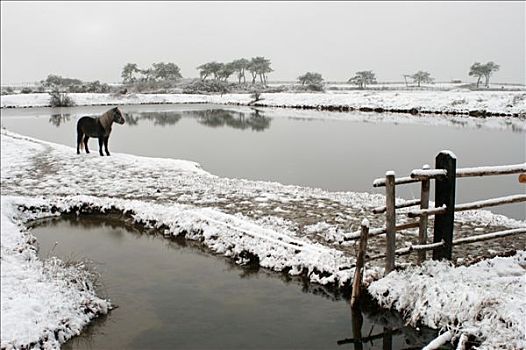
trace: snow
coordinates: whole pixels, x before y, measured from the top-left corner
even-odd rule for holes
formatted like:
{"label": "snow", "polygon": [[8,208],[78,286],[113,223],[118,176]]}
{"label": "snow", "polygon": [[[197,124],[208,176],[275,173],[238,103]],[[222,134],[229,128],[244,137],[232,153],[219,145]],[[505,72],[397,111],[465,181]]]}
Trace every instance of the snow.
{"label": "snow", "polygon": [[412,267],[405,270],[392,272],[384,278],[372,283],[368,289],[375,299],[384,307],[396,309],[404,313],[412,326],[420,323],[432,327],[451,331],[455,340],[462,334],[474,335],[483,342],[478,349],[526,349],[525,331],[526,327],[526,283],[525,279],[526,267],[526,251],[521,251],[511,257],[498,257],[480,262],[475,265],[454,267],[448,262],[427,261],[420,267]]}
{"label": "snow", "polygon": [[422,350],[433,350],[438,349],[443,345],[450,341],[452,337],[452,335],[450,331],[446,331],[423,348]]}
{"label": "snow", "polygon": [[[526,114],[526,93],[522,91],[405,91],[389,90],[385,91],[363,90],[358,91],[355,90],[337,93],[329,91],[325,93],[264,93],[260,96],[264,99],[257,102],[257,106],[280,107],[313,107],[342,106],[356,109],[363,108],[380,108],[392,110],[402,109],[406,110],[415,109],[424,111],[434,111],[467,113],[471,111],[483,110],[494,113],[521,114]],[[200,95],[192,94],[129,94],[125,95],[113,94],[71,93],[70,96],[77,105],[112,105],[162,103],[196,103],[237,104],[248,105],[252,100],[249,94]],[[26,107],[49,106],[49,95],[45,93],[31,94],[5,95],[1,96],[0,107]]]}
{"label": "snow", "polygon": [[[22,225],[29,220],[58,215],[62,212],[106,212],[116,210],[135,223],[160,230],[167,236],[183,235],[186,239],[199,241],[212,252],[227,256],[241,264],[257,261],[260,266],[292,275],[302,274],[313,283],[340,286],[350,283],[354,270],[354,249],[342,243],[347,233],[367,219],[373,227],[381,227],[384,221],[371,213],[372,208],[385,204],[385,197],[377,194],[342,192],[328,192],[318,189],[282,185],[277,183],[223,178],[207,173],[196,163],[183,160],[151,158],[116,153],[109,157],[94,155],[78,155],[72,148],[19,135],[6,130],[1,130],[2,296],[2,346],[20,347],[42,340],[52,349],[78,332],[97,314],[107,312],[110,303],[95,296],[87,276],[80,265],[69,267],[52,260],[40,261],[34,252],[34,240]],[[487,229],[499,226],[514,228],[526,227],[526,222],[511,219],[485,211],[462,212],[456,220],[473,233],[473,223]],[[366,270],[365,281],[372,281],[382,274],[382,268],[371,264]],[[403,278],[398,283],[400,295],[392,299],[378,299],[383,303],[403,301]],[[421,285],[413,293],[424,293],[423,286],[434,286],[435,280],[429,277],[426,285]],[[448,324],[447,316],[430,325],[440,328]],[[69,276],[85,275],[81,283],[74,284]],[[369,246],[374,250],[380,244],[372,237]],[[442,264],[429,263],[429,269],[442,268]],[[480,274],[478,280],[491,284],[491,280]],[[516,289],[502,297],[515,297]],[[84,314],[87,305],[92,311]],[[438,289],[443,280],[437,279]],[[392,272],[387,278],[395,278]]]}
{"label": "snow", "polygon": [[449,150],[444,150],[440,151],[440,154],[448,155],[450,157],[454,159],[457,159],[456,155],[451,151]]}
{"label": "snow", "polygon": [[512,165],[502,166],[495,166],[477,167],[465,168],[457,169],[457,177],[474,176],[480,175],[482,173],[511,173],[519,171],[526,172],[526,161],[525,163]]}
{"label": "snow", "polygon": [[100,314],[105,314],[111,306],[110,302],[99,298],[95,294],[89,273],[83,270],[82,262],[69,267],[62,262],[53,259],[43,262],[37,258],[34,244],[34,238],[19,226],[16,219],[17,213],[9,199],[2,196],[1,208],[1,349],[19,348],[40,343],[44,347],[56,348],[61,343],[75,335],[95,317]]}
{"label": "snow", "polygon": [[[368,86],[368,89],[381,90],[389,89],[408,90],[421,90],[425,89],[434,90],[469,90],[466,86],[469,82],[454,83],[450,82],[437,82],[421,84],[421,87],[417,87],[415,82],[409,82],[408,87],[405,82],[380,82]],[[489,89],[520,90],[524,90],[525,88],[524,84],[494,83],[489,83]],[[340,82],[328,82],[324,85],[328,88],[356,89],[358,85]],[[278,83],[273,85],[279,85]]]}

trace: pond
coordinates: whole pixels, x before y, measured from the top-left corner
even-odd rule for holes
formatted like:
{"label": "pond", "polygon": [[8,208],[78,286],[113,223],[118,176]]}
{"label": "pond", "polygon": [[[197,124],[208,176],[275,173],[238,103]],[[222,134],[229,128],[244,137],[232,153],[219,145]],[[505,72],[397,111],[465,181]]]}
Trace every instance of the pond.
{"label": "pond", "polygon": [[[408,176],[411,170],[426,164],[434,165],[434,158],[442,149],[449,149],[457,155],[457,167],[500,165],[523,163],[526,159],[526,131],[501,130],[450,125],[402,124],[349,119],[360,112],[332,113],[339,118],[324,118],[329,113],[313,111],[302,112],[310,118],[296,118],[298,111],[227,106],[189,105],[157,105],[123,106],[128,122],[123,126],[115,126],[110,142],[110,150],[138,155],[192,160],[200,163],[203,168],[213,174],[225,177],[272,181],[288,184],[322,188],[331,191],[382,192],[382,189],[372,189],[372,180],[383,176],[387,170],[395,170],[398,176]],[[110,107],[104,106],[65,108],[57,110],[49,108],[16,109],[2,110],[2,125],[11,130],[26,135],[75,147],[75,122],[82,115],[99,115]],[[457,202],[461,203],[525,192],[525,186],[519,184],[516,175],[460,179],[457,188]],[[526,219],[526,213],[523,203],[492,208],[491,210],[518,219]],[[419,197],[419,187],[415,184],[397,188],[397,196],[408,199]],[[90,140],[91,150],[98,150],[97,142]]]}
{"label": "pond", "polygon": [[[399,314],[366,305],[364,313],[352,314],[348,302],[341,296],[312,285],[305,284],[299,279],[291,279],[282,274],[245,268],[230,263],[226,258],[211,255],[195,244],[167,239],[155,234],[147,233],[118,221],[112,221],[96,216],[68,217],[45,220],[33,227],[32,232],[37,238],[40,258],[58,256],[64,260],[91,259],[102,276],[100,293],[109,297],[118,307],[92,325],[82,334],[65,344],[64,349],[204,349],[255,349],[268,348],[323,349],[336,348],[383,349],[420,348],[436,336],[436,331],[423,328],[418,330],[404,326]],[[372,340],[364,344],[353,344],[351,340],[359,334]]]}

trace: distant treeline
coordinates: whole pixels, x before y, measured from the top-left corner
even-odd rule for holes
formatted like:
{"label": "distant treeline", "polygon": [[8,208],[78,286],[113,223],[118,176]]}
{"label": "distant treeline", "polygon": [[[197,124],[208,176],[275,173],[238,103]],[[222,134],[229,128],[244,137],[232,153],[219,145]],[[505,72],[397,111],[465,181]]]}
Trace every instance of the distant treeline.
{"label": "distant treeline", "polygon": [[[51,74],[36,87],[23,87],[19,93],[43,92],[56,90],[65,93],[74,93],[143,92],[217,93],[262,91],[266,92],[293,91],[325,91],[325,84],[323,76],[317,72],[307,72],[297,77],[298,85],[285,88],[268,88],[268,74],[274,71],[271,66],[271,60],[261,56],[250,58],[240,58],[226,63],[214,61],[204,63],[196,67],[199,71],[200,79],[183,79],[179,66],[172,62],[163,62],[153,63],[151,67],[141,68],[136,63],[127,63],[123,68],[121,74],[123,86],[110,86],[99,81],[84,82],[79,79],[67,78],[57,75]],[[500,69],[499,65],[491,61],[484,64],[476,62],[468,70],[468,75],[476,78],[476,89],[484,79],[484,86],[489,87],[490,78],[492,74]],[[350,84],[354,84],[359,89],[366,89],[369,85],[378,83],[376,76],[373,70],[358,71],[346,81]],[[420,70],[415,73],[402,75],[407,86],[421,87],[422,84],[430,83],[434,81],[429,72]],[[2,94],[15,93],[11,87],[2,88]],[[228,80],[234,77],[234,81]]]}

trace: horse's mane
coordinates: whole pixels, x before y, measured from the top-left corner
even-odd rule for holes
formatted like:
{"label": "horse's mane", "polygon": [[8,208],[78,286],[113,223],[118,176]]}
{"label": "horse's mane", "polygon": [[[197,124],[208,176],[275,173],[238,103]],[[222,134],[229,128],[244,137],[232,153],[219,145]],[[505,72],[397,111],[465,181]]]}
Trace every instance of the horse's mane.
{"label": "horse's mane", "polygon": [[113,121],[113,110],[106,111],[103,115],[98,118],[102,126],[106,131],[110,131],[111,129],[111,125]]}

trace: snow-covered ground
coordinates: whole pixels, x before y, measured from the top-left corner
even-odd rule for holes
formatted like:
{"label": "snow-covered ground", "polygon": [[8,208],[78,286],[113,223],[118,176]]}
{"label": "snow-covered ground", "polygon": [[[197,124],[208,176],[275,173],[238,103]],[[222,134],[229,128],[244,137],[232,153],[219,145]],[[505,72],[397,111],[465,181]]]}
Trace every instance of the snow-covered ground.
{"label": "snow-covered ground", "polygon": [[[445,82],[423,83],[418,88],[417,84],[408,79],[408,86],[403,82],[381,82],[368,86],[369,89],[380,90],[384,90],[388,89],[395,90],[436,90],[434,91],[442,90],[446,91],[448,90],[463,89],[470,84],[469,82],[457,83]],[[519,84],[508,84],[490,83],[489,87],[480,86],[481,90],[487,89],[488,90],[516,90],[514,91],[522,90],[526,90],[526,86]],[[357,89],[357,85],[345,83],[332,83],[330,82],[325,85],[329,89],[333,88],[342,89]]]}
{"label": "snow-covered ground", "polygon": [[[412,89],[417,90],[450,90],[466,88],[471,82],[451,83],[453,82],[443,82],[423,83],[420,88],[410,79],[408,79],[408,84],[402,81],[398,82],[379,82],[368,86],[367,88],[373,90],[408,90]],[[500,83],[496,82],[490,84],[488,88],[490,90],[500,89],[501,90],[526,90],[526,86],[521,84]],[[351,84],[347,82],[341,82],[329,81],[325,83],[325,89],[356,90],[358,86],[355,84]],[[286,81],[282,82],[269,82],[268,85],[273,87],[282,86],[287,86],[302,85],[297,81]],[[481,84],[481,91],[485,88]]]}
{"label": "snow-covered ground", "polygon": [[[77,156],[73,148],[37,140],[3,130],[1,136],[2,245],[2,347],[12,344],[19,346],[47,338],[50,345],[55,346],[78,331],[92,317],[107,310],[109,303],[95,297],[91,292],[56,277],[82,273],[82,269],[67,270],[58,263],[54,274],[47,273],[44,267],[49,263],[40,261],[35,255],[31,236],[19,225],[29,220],[58,214],[62,212],[117,212],[126,220],[131,220],[147,227],[155,227],[168,235],[183,235],[188,239],[197,240],[214,252],[228,256],[240,263],[258,263],[264,267],[293,275],[302,274],[314,283],[342,286],[350,282],[354,268],[354,244],[344,240],[367,217],[375,228],[382,225],[382,218],[371,213],[371,208],[384,204],[384,196],[365,193],[333,192],[269,182],[221,178],[203,171],[198,164],[189,161],[140,157],[123,154],[101,157],[95,154]],[[504,227],[526,227],[526,222],[513,220],[485,211],[463,212],[456,220],[456,237],[483,231],[488,232]],[[476,255],[487,250],[499,252],[511,249],[524,250],[524,237],[492,241],[461,253]],[[381,303],[388,303],[392,295],[402,295],[407,288],[404,284],[405,277],[402,273],[389,275],[395,288],[388,296],[378,292],[382,285],[373,283],[370,288]],[[435,314],[446,314],[432,325],[429,318],[423,317],[419,321],[438,327],[447,327],[458,310],[433,308]],[[521,333],[521,324],[503,310],[499,315],[513,330],[502,337]],[[416,240],[414,229],[397,235],[397,246],[402,247]],[[374,280],[383,271],[379,265],[370,265],[366,272],[367,281]],[[14,327],[19,322],[34,322],[46,319],[46,325],[40,328]],[[370,240],[371,254],[382,253],[383,240],[374,238]],[[38,307],[38,300],[46,300],[46,288],[59,290],[56,298]],[[446,290],[452,300],[465,297],[458,288]],[[464,302],[464,309],[489,306],[477,304],[477,297]],[[17,313],[23,302],[26,297],[33,306],[29,312]],[[425,288],[439,288],[443,280],[430,278]],[[516,263],[509,269],[498,270],[504,275],[509,272],[510,280],[516,277]],[[87,301],[92,311],[82,319],[80,311]],[[480,328],[478,336],[483,340],[488,336],[486,328]],[[49,287],[33,289],[35,281]],[[415,320],[422,313],[423,307],[416,311]],[[67,296],[67,303],[58,297],[62,294]],[[424,293],[425,289],[415,289],[415,293]],[[518,282],[524,290],[524,278]],[[521,297],[514,288],[513,297]],[[407,219],[400,214],[399,223]],[[508,301],[509,293],[500,297]],[[487,280],[481,273],[478,279]],[[432,262],[429,266],[443,266]]]}
{"label": "snow-covered ground", "polygon": [[498,257],[469,266],[454,267],[445,262],[427,262],[421,267],[414,267],[398,272],[393,272],[384,278],[372,283],[368,290],[382,306],[402,311],[409,323],[415,325],[420,322],[433,328],[441,328],[453,335],[453,339],[457,340],[463,335],[474,336],[482,342],[479,349],[526,349],[526,251],[520,251],[514,257]]}
{"label": "snow-covered ground", "polygon": [[97,315],[106,314],[111,306],[110,302],[99,298],[95,294],[91,273],[81,261],[67,264],[56,259],[38,260],[34,244],[34,239],[20,223],[20,214],[10,198],[2,196],[1,209],[1,349],[33,348],[57,348],[68,339],[78,334]]}
{"label": "snow-covered ground", "polygon": [[[364,90],[362,91],[329,91],[325,93],[262,93],[262,100],[257,103],[258,106],[280,107],[343,107],[355,109],[365,108],[391,110],[408,110],[415,109],[423,111],[432,111],[465,113],[482,110],[493,113],[500,113],[526,115],[526,91],[475,91],[463,90],[441,91],[400,91],[392,90],[382,91]],[[247,105],[252,99],[249,94],[200,95],[182,94],[129,94],[125,95],[111,94],[73,93],[70,96],[77,105],[110,105],[161,103],[203,103],[226,104],[240,104]],[[46,92],[37,94],[29,94],[7,95],[1,96],[1,108],[49,106],[49,96]]]}

